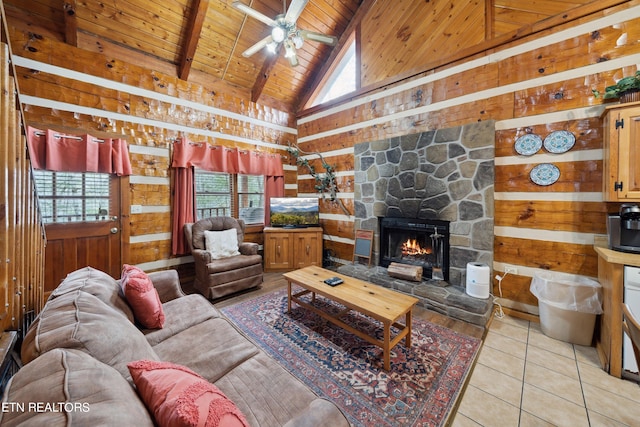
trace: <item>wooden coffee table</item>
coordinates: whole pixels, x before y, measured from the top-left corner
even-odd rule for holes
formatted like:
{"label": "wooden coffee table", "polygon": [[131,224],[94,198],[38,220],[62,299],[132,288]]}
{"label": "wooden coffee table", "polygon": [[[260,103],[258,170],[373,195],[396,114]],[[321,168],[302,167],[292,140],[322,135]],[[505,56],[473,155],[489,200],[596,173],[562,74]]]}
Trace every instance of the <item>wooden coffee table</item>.
{"label": "wooden coffee table", "polygon": [[[331,322],[367,341],[382,348],[384,359],[384,368],[390,371],[390,350],[404,338],[407,349],[411,346],[411,331],[412,309],[417,303],[419,299],[392,290],[315,266],[311,266],[283,274],[288,283],[288,312],[291,312],[292,302],[312,311]],[[340,318],[351,310],[357,311],[383,323],[384,337],[381,341],[343,322]],[[346,309],[336,315],[329,314],[299,298],[311,292],[313,302],[317,294],[344,305]],[[323,282],[330,277],[339,277],[343,279],[343,283],[333,287]],[[292,283],[304,289],[296,293],[292,293]],[[391,326],[401,331],[391,338]],[[404,324],[399,323],[400,318],[404,316]]]}

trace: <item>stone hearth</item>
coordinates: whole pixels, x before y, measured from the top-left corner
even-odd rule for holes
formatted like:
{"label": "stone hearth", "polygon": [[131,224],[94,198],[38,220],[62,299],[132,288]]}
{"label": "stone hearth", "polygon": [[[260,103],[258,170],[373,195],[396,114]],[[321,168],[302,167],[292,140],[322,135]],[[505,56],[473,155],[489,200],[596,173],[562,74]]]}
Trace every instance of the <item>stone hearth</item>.
{"label": "stone hearth", "polygon": [[491,315],[493,304],[493,298],[479,299],[467,295],[464,287],[455,285],[442,287],[441,283],[430,280],[419,282],[413,282],[391,277],[387,274],[386,268],[380,267],[369,267],[357,264],[351,264],[338,267],[338,273],[350,276],[411,295],[419,299],[419,305],[430,310],[461,320],[484,327],[487,323]]}

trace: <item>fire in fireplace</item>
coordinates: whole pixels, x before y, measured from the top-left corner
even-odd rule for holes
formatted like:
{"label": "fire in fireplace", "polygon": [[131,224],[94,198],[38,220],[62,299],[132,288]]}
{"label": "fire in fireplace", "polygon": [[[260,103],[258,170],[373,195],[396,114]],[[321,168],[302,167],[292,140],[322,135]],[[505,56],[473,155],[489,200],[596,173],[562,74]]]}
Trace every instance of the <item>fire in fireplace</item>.
{"label": "fire in fireplace", "polygon": [[449,280],[449,222],[441,220],[379,217],[380,243],[379,266],[388,267],[390,263],[395,262],[423,267],[423,279]]}

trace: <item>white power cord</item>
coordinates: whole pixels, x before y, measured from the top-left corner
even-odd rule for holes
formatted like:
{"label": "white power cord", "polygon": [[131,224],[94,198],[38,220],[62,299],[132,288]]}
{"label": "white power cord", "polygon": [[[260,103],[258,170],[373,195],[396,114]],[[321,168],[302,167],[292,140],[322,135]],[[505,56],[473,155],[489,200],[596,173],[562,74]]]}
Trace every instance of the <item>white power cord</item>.
{"label": "white power cord", "polygon": [[495,278],[498,282],[499,293],[499,297],[494,296],[493,302],[496,306],[497,304],[498,309],[495,314],[495,317],[499,318],[503,318],[504,317],[504,313],[503,309],[501,305],[498,301],[498,298],[502,298],[502,294],[501,283],[503,279],[507,276],[508,272],[505,272],[504,275],[496,275]]}

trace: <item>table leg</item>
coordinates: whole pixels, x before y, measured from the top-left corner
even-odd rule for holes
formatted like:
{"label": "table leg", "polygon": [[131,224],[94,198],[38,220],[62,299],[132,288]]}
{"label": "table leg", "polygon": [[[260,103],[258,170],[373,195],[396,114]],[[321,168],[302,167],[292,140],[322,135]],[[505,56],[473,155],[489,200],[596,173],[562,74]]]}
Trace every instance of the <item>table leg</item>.
{"label": "table leg", "polygon": [[411,347],[412,322],[412,309],[408,309],[410,310],[406,313],[405,320],[405,328],[407,328],[407,333],[405,343],[406,347],[409,348]]}
{"label": "table leg", "polygon": [[288,308],[287,312],[290,313],[291,313],[292,303],[292,285],[291,281],[287,281],[288,285]]}
{"label": "table leg", "polygon": [[390,370],[390,351],[391,333],[390,329],[391,327],[391,323],[384,323],[384,336],[383,349],[384,365],[384,369],[388,371]]}

